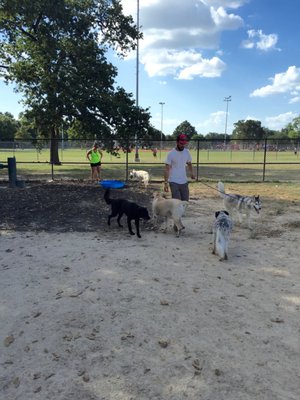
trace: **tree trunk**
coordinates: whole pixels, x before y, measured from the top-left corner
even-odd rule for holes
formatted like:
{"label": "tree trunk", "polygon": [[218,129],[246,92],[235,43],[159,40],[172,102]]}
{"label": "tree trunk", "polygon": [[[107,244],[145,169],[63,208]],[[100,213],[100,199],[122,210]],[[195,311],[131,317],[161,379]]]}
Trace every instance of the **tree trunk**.
{"label": "tree trunk", "polygon": [[59,136],[59,130],[54,127],[53,127],[51,131],[51,135],[50,152],[50,162],[54,164],[55,165],[60,165],[58,146]]}

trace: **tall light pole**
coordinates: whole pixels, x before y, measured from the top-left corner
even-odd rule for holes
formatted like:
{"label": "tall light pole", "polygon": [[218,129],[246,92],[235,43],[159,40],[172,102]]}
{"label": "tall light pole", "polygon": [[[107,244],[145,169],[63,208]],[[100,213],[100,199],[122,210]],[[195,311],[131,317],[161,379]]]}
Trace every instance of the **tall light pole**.
{"label": "tall light pole", "polygon": [[139,132],[139,0],[137,0],[137,27],[138,35],[137,39],[136,58],[136,101],[137,119],[137,123],[135,135],[135,162],[140,162],[137,139],[137,132]]}
{"label": "tall light pole", "polygon": [[159,102],[159,103],[161,106],[161,128],[160,143],[160,158],[161,160],[162,152],[162,145],[163,129],[163,107],[165,104],[165,102]]}
{"label": "tall light pole", "polygon": [[226,103],[226,110],[225,127],[224,144],[224,150],[226,150],[226,146],[227,132],[228,113],[228,105],[231,100],[231,96],[227,96],[229,97],[225,97],[224,100]]}

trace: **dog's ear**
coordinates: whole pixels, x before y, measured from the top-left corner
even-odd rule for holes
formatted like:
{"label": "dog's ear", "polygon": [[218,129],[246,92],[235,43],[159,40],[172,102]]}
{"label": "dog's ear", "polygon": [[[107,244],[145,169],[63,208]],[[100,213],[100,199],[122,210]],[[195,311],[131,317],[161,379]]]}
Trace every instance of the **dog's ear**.
{"label": "dog's ear", "polygon": [[223,213],[227,215],[228,217],[229,215],[229,213],[225,210],[223,210]]}
{"label": "dog's ear", "polygon": [[219,216],[220,212],[221,211],[216,211],[215,214],[215,218],[217,218]]}

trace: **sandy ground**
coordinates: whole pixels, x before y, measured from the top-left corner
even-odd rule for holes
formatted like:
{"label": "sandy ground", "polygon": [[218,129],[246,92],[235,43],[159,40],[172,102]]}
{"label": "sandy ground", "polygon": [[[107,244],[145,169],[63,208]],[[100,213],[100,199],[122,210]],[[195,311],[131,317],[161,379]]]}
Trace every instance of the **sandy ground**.
{"label": "sandy ground", "polygon": [[299,243],[300,238],[299,203],[283,209],[266,204],[261,216],[253,221],[254,230],[250,231],[246,226],[235,224],[229,248],[229,261],[221,262],[212,253],[212,210],[221,209],[221,199],[216,197],[199,200],[193,199],[184,219],[185,233],[178,239],[171,230],[167,233],[155,232],[141,225],[142,239],[132,237],[114,225],[104,231],[100,229],[93,232],[45,232],[1,230],[0,241],[1,266],[0,294],[1,298],[0,315],[1,356],[0,395],[5,400],[29,400],[33,399],[78,400],[155,400],[300,400],[300,322]]}

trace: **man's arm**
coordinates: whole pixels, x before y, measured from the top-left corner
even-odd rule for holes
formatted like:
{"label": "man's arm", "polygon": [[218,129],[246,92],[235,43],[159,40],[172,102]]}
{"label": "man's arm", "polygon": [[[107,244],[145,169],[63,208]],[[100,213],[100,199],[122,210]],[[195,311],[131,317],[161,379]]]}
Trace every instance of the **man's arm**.
{"label": "man's arm", "polygon": [[192,162],[188,162],[187,164],[191,179],[195,179],[195,176],[193,170]]}
{"label": "man's arm", "polygon": [[167,192],[169,191],[168,181],[169,177],[170,169],[170,165],[166,164],[165,163],[164,178],[164,191]]}

